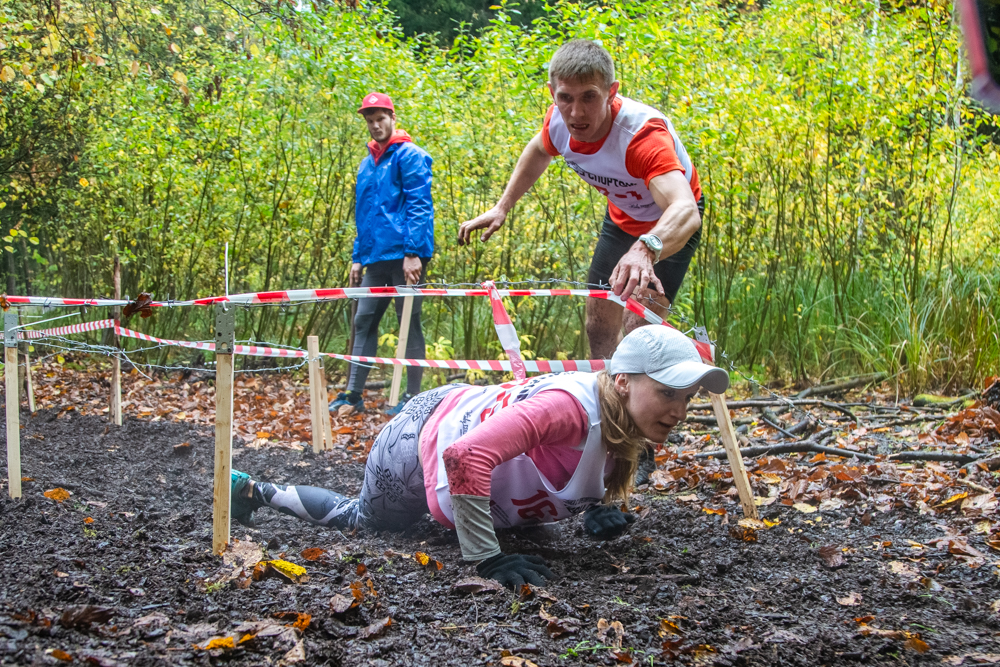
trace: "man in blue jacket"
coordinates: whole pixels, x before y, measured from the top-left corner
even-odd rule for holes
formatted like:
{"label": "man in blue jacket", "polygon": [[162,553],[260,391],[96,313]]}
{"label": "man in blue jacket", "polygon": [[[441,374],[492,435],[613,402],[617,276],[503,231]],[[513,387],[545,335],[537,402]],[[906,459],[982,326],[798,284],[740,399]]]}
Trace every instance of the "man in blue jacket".
{"label": "man in blue jacket", "polygon": [[[432,158],[414,143],[406,132],[395,128],[396,117],[391,99],[386,94],[373,92],[365,96],[359,112],[364,116],[372,141],[368,143],[369,154],[361,163],[357,176],[355,214],[357,235],[354,243],[350,281],[352,286],[375,287],[422,283],[434,246],[434,212],[431,194]],[[359,302],[355,319],[355,337],[352,355],[375,356],[377,351],[379,323],[388,306],[387,298],[362,298]],[[369,367],[352,363],[346,392],[341,392],[330,406],[331,410],[338,410],[343,406],[350,406],[353,413],[365,410],[362,395]],[[426,352],[421,323],[421,297],[414,299],[406,352],[406,358],[424,358]],[[393,411],[398,411],[410,397],[420,392],[423,368],[407,367],[407,391]],[[396,298],[395,303],[397,318],[401,319],[403,298]]]}

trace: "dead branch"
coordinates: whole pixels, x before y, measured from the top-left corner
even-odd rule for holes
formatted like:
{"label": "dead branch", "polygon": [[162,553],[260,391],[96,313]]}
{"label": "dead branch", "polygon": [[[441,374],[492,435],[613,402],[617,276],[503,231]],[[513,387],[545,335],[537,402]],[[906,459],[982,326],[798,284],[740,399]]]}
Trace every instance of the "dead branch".
{"label": "dead branch", "polygon": [[877,383],[882,381],[888,377],[888,373],[875,373],[834,384],[812,387],[806,389],[799,393],[796,398],[803,399],[809,396],[821,396],[844,391],[868,384]]}

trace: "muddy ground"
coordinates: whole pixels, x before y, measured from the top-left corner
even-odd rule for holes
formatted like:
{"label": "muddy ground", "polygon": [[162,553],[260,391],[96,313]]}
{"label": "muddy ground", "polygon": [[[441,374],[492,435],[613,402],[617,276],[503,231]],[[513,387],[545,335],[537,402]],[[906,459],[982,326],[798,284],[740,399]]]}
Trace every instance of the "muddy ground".
{"label": "muddy ground", "polygon": [[[475,571],[462,563],[456,537],[427,518],[405,534],[346,535],[263,510],[256,530],[234,524],[233,537],[264,546],[266,558],[282,558],[306,566],[309,580],[295,584],[279,578],[225,582],[220,575],[233,569],[210,553],[213,434],[203,426],[128,418],[123,427],[109,426],[103,418],[50,409],[22,417],[23,500],[10,501],[4,484],[0,503],[0,663],[126,665],[205,664],[260,665],[527,665],[618,664],[813,665],[984,664],[1000,662],[999,573],[986,534],[963,529],[968,545],[989,556],[985,561],[965,558],[934,542],[977,520],[957,512],[920,513],[904,504],[871,500],[809,513],[776,502],[760,509],[772,527],[757,531],[754,543],[739,538],[735,500],[723,516],[703,509],[718,484],[708,480],[683,493],[641,492],[631,499],[641,516],[627,535],[603,544],[584,535],[578,518],[557,526],[501,535],[504,550],[544,555],[559,578],[542,591],[465,593],[452,586]],[[329,453],[235,446],[233,467],[271,481],[319,485],[350,493],[358,490],[364,465],[338,451]],[[362,601],[342,614],[331,610],[331,598],[354,599]],[[73,493],[61,503],[42,495],[57,486]],[[286,628],[297,617],[279,612],[310,614],[306,629]],[[423,551],[444,567],[421,566],[411,555]],[[198,647],[229,636],[235,649]],[[301,552],[314,547],[327,551],[319,560],[306,561]],[[881,480],[880,493],[899,486],[899,480]],[[882,473],[872,471],[864,481],[875,487]]]}

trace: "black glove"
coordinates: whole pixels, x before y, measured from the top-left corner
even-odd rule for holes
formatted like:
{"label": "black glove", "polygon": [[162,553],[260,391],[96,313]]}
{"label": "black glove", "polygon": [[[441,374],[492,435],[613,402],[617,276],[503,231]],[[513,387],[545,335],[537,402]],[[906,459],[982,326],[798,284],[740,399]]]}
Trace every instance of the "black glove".
{"label": "black glove", "polygon": [[584,517],[584,524],[587,532],[592,535],[601,539],[609,539],[619,535],[627,529],[628,525],[634,522],[636,518],[634,514],[622,512],[616,505],[597,505],[586,510]]}
{"label": "black glove", "polygon": [[544,578],[554,580],[555,576],[547,566],[543,558],[535,555],[507,554],[502,553],[480,562],[477,567],[478,574],[482,577],[496,580],[505,586],[516,591],[525,583],[540,586],[544,585]]}

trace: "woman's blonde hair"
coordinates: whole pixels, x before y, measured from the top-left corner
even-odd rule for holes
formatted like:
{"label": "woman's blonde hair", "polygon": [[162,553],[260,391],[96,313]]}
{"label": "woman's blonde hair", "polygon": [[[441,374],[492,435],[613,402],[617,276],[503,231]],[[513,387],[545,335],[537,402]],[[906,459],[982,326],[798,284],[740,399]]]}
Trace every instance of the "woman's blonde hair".
{"label": "woman's blonde hair", "polygon": [[613,376],[602,370],[598,375],[598,394],[601,416],[601,428],[604,441],[608,451],[613,457],[615,464],[606,485],[605,502],[616,500],[627,501],[638,464],[639,453],[647,446],[647,440],[640,432],[627,408],[625,398],[615,389]]}

